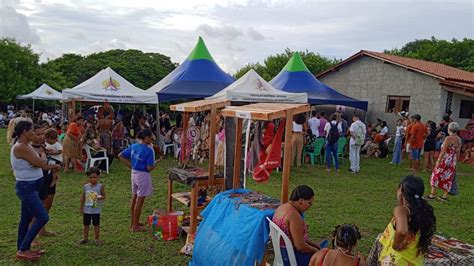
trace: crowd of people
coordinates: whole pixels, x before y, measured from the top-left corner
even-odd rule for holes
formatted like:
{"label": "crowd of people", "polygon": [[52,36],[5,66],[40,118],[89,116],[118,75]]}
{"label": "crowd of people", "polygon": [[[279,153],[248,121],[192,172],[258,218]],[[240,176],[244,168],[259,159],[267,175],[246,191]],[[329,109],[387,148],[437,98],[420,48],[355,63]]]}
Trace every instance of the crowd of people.
{"label": "crowd of people", "polygon": [[[326,160],[326,170],[330,173],[333,164],[335,171],[340,172],[339,159],[341,155],[341,149],[348,149],[350,165],[349,172],[357,174],[360,170],[360,156],[365,153],[367,157],[386,158],[389,154],[390,140],[395,139],[391,164],[400,165],[404,156],[409,159],[409,169],[413,175],[418,175],[423,168],[427,173],[431,173],[430,183],[433,188],[427,199],[434,199],[436,189],[442,189],[443,195],[437,198],[446,202],[448,194],[457,195],[456,166],[463,149],[465,156],[464,161],[468,161],[473,153],[474,117],[466,125],[463,138],[460,137],[461,128],[458,123],[453,121],[450,116],[451,112],[447,112],[440,123],[429,121],[423,123],[420,114],[410,115],[403,111],[398,113],[399,118],[396,123],[395,135],[390,135],[387,122],[380,119],[375,123],[368,122],[364,123],[356,113],[352,117],[352,124],[348,123],[346,116],[339,112],[332,113],[327,120],[325,112],[320,112],[313,110],[309,119],[303,114],[296,115],[293,122],[292,157],[292,164],[298,167],[305,158],[301,158],[304,149],[310,150],[314,149],[313,143],[319,139],[325,139],[320,154],[325,154]],[[422,162],[422,153],[424,158]]]}
{"label": "crowd of people", "polygon": [[[135,232],[147,231],[145,227],[139,222],[145,199],[153,194],[151,174],[162,157],[155,133],[158,124],[153,119],[152,115],[136,112],[129,114],[117,113],[107,104],[94,116],[85,118],[80,114],[70,114],[71,120],[62,124],[55,118],[48,120],[49,116],[40,116],[36,123],[22,114],[9,121],[7,138],[11,146],[11,162],[16,180],[16,193],[21,202],[21,217],[18,231],[17,258],[32,261],[40,259],[45,250],[32,250],[31,246],[37,235],[55,235],[45,227],[49,219],[48,213],[53,205],[61,169],[66,172],[73,168],[78,172],[83,172],[84,148],[90,148],[97,154],[102,153],[110,157],[110,162],[117,156],[131,171],[130,229]],[[408,153],[412,175],[405,177],[400,184],[396,194],[400,205],[394,208],[394,217],[378,240],[383,247],[377,256],[379,262],[390,261],[411,263],[417,265],[422,259],[435,229],[435,219],[432,208],[426,201],[436,198],[437,190],[442,190],[443,195],[437,198],[446,202],[448,194],[457,194],[456,165],[463,145],[471,145],[459,137],[460,126],[446,115],[438,126],[432,120],[423,124],[420,115],[401,112],[396,127],[392,164],[401,164],[404,150]],[[342,113],[331,114],[327,120],[324,112],[313,111],[309,120],[304,114],[296,116],[293,122],[292,162],[299,166],[304,159],[302,155],[309,142],[323,139],[326,158],[326,171],[331,172],[333,167],[339,173],[339,141],[346,137],[349,152],[350,172],[360,173],[360,155],[365,152],[367,156],[386,157],[388,152],[387,141],[390,137],[387,122],[380,120],[373,124],[362,122],[359,116],[354,115],[350,124]],[[292,240],[297,259],[305,265],[345,265],[352,263],[364,265],[365,258],[353,252],[361,235],[357,226],[345,224],[338,226],[333,233],[333,249],[329,250],[309,240],[303,213],[313,205],[314,191],[307,186],[299,186],[293,191],[289,202],[281,205],[276,211],[273,220]],[[99,246],[101,204],[106,198],[105,186],[99,182],[101,170],[105,169],[103,164],[90,166],[86,173],[88,180],[83,187],[80,206],[84,226],[83,237],[78,243],[87,244],[90,225],[94,225],[94,242]],[[160,135],[165,139],[172,139],[173,131],[181,126],[181,117],[176,117],[177,126],[172,126],[169,112],[160,114]],[[420,173],[422,149],[425,157],[424,169],[432,173],[430,178],[431,192],[425,197],[423,181],[414,175]],[[218,142],[216,149],[224,149],[225,124],[220,123],[216,138]],[[275,127],[262,127],[263,141],[269,145],[275,133]],[[205,118],[194,118],[196,124],[204,122]],[[466,125],[470,129],[474,128],[474,120]]]}

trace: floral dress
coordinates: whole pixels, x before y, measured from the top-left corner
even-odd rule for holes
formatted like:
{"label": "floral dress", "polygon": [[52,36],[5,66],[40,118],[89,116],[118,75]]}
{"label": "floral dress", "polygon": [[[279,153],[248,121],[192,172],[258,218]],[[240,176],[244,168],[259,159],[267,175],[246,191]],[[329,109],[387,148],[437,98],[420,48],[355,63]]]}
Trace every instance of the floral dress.
{"label": "floral dress", "polygon": [[457,155],[455,146],[449,146],[446,153],[441,160],[437,167],[434,168],[432,175],[430,180],[431,186],[436,187],[448,192],[450,191],[452,186],[456,171]]}

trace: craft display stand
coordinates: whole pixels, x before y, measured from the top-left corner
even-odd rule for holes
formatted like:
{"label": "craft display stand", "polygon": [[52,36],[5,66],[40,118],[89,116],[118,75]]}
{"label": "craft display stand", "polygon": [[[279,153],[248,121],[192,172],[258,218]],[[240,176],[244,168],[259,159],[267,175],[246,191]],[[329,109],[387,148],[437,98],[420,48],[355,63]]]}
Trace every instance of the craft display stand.
{"label": "craft display stand", "polygon": [[[307,104],[296,104],[274,103],[257,103],[241,106],[228,106],[221,111],[222,115],[226,117],[232,117],[236,118],[235,145],[234,158],[240,158],[242,151],[241,143],[242,139],[242,131],[243,119],[259,120],[264,121],[270,121],[282,118],[286,119],[285,130],[283,164],[283,169],[281,195],[281,203],[285,203],[288,201],[289,187],[289,179],[291,164],[291,154],[292,126],[293,116],[297,114],[308,112],[311,107]],[[233,189],[240,188],[240,160],[235,160],[233,171]]]}
{"label": "craft display stand", "polygon": [[[224,178],[216,178],[214,166],[215,160],[215,138],[217,123],[217,111],[231,104],[230,101],[214,100],[199,100],[170,106],[170,110],[183,112],[183,128],[181,142],[181,153],[186,154],[188,139],[186,135],[189,125],[189,117],[190,113],[195,113],[207,111],[210,111],[209,165],[208,171],[195,177],[192,183],[185,182],[171,177],[173,169],[170,169],[170,175],[168,178],[167,212],[172,212],[172,201],[174,199],[184,204],[190,208],[190,228],[184,227],[182,228],[189,234],[195,234],[197,226],[197,217],[204,206],[198,206],[198,194],[200,189],[207,189],[213,186],[224,187]],[[173,185],[174,181],[186,184],[190,186],[190,192],[178,193],[173,193]],[[185,158],[183,162],[184,169],[180,169],[185,172],[188,158]],[[221,175],[216,177],[222,177]]]}

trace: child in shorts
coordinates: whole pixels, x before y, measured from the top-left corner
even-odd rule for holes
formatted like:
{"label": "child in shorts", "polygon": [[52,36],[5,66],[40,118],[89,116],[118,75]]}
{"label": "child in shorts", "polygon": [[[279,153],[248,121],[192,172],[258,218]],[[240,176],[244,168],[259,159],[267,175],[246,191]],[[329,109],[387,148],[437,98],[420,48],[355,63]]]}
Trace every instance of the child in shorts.
{"label": "child in shorts", "polygon": [[86,173],[89,179],[89,180],[83,187],[83,192],[81,196],[81,202],[80,211],[83,216],[83,238],[77,242],[80,244],[84,244],[88,242],[88,235],[91,222],[94,226],[95,244],[98,245],[100,244],[99,237],[100,227],[100,220],[101,206],[103,201],[106,197],[104,185],[99,182],[100,170],[96,167],[91,167]]}

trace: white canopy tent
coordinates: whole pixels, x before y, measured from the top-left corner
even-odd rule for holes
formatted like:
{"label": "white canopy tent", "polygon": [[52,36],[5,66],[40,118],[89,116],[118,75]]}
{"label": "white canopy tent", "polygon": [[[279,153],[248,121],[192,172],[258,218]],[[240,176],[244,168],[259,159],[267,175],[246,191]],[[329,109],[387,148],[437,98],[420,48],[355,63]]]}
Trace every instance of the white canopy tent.
{"label": "white canopy tent", "polygon": [[145,91],[137,87],[132,84],[109,67],[105,68],[92,77],[71,89],[64,89],[62,92],[62,96],[63,100],[71,100],[91,102],[100,102],[121,103],[144,104],[157,104],[157,98],[156,94]]}
{"label": "white canopy tent", "polygon": [[242,102],[267,103],[275,102],[282,103],[308,103],[308,98],[306,93],[291,93],[278,90],[273,87],[260,76],[258,74],[255,70],[251,69],[239,79],[224,89],[212,96],[205,98],[208,99],[218,99]]}
{"label": "white canopy tent", "polygon": [[34,91],[30,93],[25,95],[21,95],[17,96],[17,99],[33,99],[33,112],[35,109],[35,100],[49,100],[58,101],[62,100],[62,94],[59,92],[53,89],[48,85],[44,83],[41,86]]}

